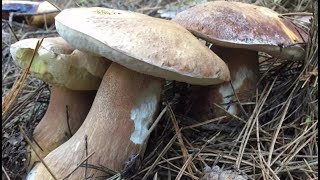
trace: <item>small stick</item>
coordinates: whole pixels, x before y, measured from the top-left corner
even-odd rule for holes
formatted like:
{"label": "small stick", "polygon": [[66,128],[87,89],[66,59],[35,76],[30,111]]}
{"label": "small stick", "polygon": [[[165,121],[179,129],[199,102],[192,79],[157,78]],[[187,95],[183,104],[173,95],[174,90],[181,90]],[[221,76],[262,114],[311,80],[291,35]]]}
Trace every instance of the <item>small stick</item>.
{"label": "small stick", "polygon": [[263,105],[268,97],[275,83],[277,78],[275,78],[275,79],[270,86],[264,97],[261,97],[261,104],[260,102],[258,106],[257,104],[253,113],[249,119],[246,125],[247,126],[243,136],[242,139],[241,146],[240,144],[239,152],[236,163],[236,168],[239,169],[242,160],[243,154],[244,151],[246,146],[255,123],[258,119],[258,115],[260,112],[263,106]]}
{"label": "small stick", "polygon": [[173,137],[164,148],[158,156],[156,160],[154,162],[150,167],[149,169],[143,177],[142,180],[146,180],[148,177],[148,176],[150,173],[154,168],[160,160],[163,155],[167,152],[177,138],[177,134],[174,136]]}
{"label": "small stick", "polygon": [[266,165],[264,166],[267,167],[267,171],[268,169],[267,173],[268,177],[269,175],[270,177],[269,172],[270,171],[274,178],[274,179],[279,180],[280,180],[276,173],[272,170],[274,169],[271,169],[271,168],[267,162],[263,159],[262,158],[262,162]]}
{"label": "small stick", "polygon": [[258,152],[257,152],[260,163],[262,175],[264,179],[267,179],[266,176],[265,172],[267,171],[263,168],[265,167],[261,165],[263,165],[262,158],[264,158],[261,152],[260,141],[260,136],[259,131],[260,127],[258,119],[256,122],[256,130],[257,146]]}
{"label": "small stick", "polygon": [[[178,167],[174,164],[169,161],[163,157],[161,157],[161,159],[176,169],[181,169]],[[183,173],[191,176],[188,172],[185,172]],[[158,166],[162,167],[161,166],[161,165],[158,164]],[[171,170],[173,170],[172,168]],[[178,170],[177,172],[179,172]]]}
{"label": "small stick", "polygon": [[37,141],[32,137],[31,137],[33,141],[34,143],[35,141],[36,146],[39,147],[40,150],[43,151],[43,149]]}
{"label": "small stick", "polygon": [[[87,158],[88,155],[88,148],[87,135],[84,136],[85,140],[85,152]],[[88,162],[86,159],[85,164],[85,179],[87,179],[87,172],[88,166]]]}
{"label": "small stick", "polygon": [[[180,145],[183,157],[184,157],[184,161],[186,162],[188,158],[187,159],[188,155],[189,155],[187,150],[184,144],[180,127],[179,127],[173,112],[169,104],[168,107],[169,112],[170,116],[170,120],[171,119],[176,132],[178,141]],[[190,166],[187,166],[188,172],[192,174],[193,174],[193,172]]]}
{"label": "small stick", "polygon": [[218,104],[217,103],[213,103],[213,105],[214,105],[220,109],[220,110],[224,111],[227,115],[232,117],[233,118],[237,119],[243,123],[246,123],[246,121],[239,117],[233,114],[232,114],[229,112],[224,108]]}
{"label": "small stick", "polygon": [[178,174],[175,179],[176,180],[180,180],[183,174],[187,167],[189,167],[189,165],[192,160],[192,156],[191,155],[187,155],[189,156],[180,170]]}
{"label": "small stick", "polygon": [[81,161],[79,165],[73,170],[64,178],[62,179],[65,180],[66,179],[74,172],[86,161],[96,152],[92,152],[91,154]]}
{"label": "small stick", "polygon": [[8,180],[11,180],[4,167],[2,165],[2,171],[3,171],[5,175]]}
{"label": "small stick", "polygon": [[153,180],[158,180],[158,172],[156,172],[153,178]]}
{"label": "small stick", "polygon": [[69,120],[69,107],[70,106],[66,105],[66,119],[69,132],[70,133],[70,137],[72,137],[73,134],[72,133]]}
{"label": "small stick", "polygon": [[14,31],[12,27],[7,20],[7,24],[10,30],[14,36],[17,42],[18,40],[19,42],[19,39]]}
{"label": "small stick", "polygon": [[48,28],[46,15],[47,14],[43,15],[44,25],[47,32],[48,30]]}
{"label": "small stick", "polygon": [[212,119],[199,123],[188,126],[182,127],[181,130],[184,130],[193,128],[205,125],[216,121],[219,121],[226,118],[228,116],[223,116],[219,117]]}
{"label": "small stick", "polygon": [[296,149],[293,153],[285,158],[280,164],[284,166],[277,167],[275,170],[276,173],[279,173],[288,162],[292,160],[299,151],[306,146],[306,143],[307,145],[310,141],[311,140],[317,135],[317,132],[315,132],[310,138],[306,140],[303,144],[298,147],[293,149],[293,150]]}
{"label": "small stick", "polygon": [[[248,114],[243,107],[238,97],[236,92],[235,91],[234,87],[231,81],[230,82],[231,87],[232,89],[234,97],[235,95],[236,101],[237,101],[239,105],[241,110],[245,116],[246,120],[247,119],[249,118]],[[234,103],[233,101],[232,103]]]}
{"label": "small stick", "polygon": [[317,123],[316,123],[311,126],[305,131],[300,135],[294,139],[294,140],[284,146],[281,147],[275,150],[276,151],[280,151],[278,150],[285,149],[277,155],[271,163],[271,166],[290,148],[290,146],[293,150],[292,146],[295,144],[297,144],[300,142],[298,141],[303,141],[305,139],[309,138],[309,136],[313,135],[313,132],[312,132],[308,134],[306,133],[308,132],[314,127],[316,127]]}
{"label": "small stick", "polygon": [[289,108],[289,106],[291,103],[293,93],[297,87],[298,83],[296,85],[289,96],[286,103],[284,107],[284,110],[281,116],[280,123],[279,121],[278,126],[273,137],[269,150],[268,160],[267,163],[270,168],[271,166],[272,154],[274,150],[275,143],[282,126],[284,120],[286,115]]}
{"label": "small stick", "polygon": [[279,15],[282,16],[296,16],[294,15],[299,16],[312,16],[313,14],[312,13],[304,12],[294,12],[292,13],[284,13]]}
{"label": "small stick", "polygon": [[21,126],[19,124],[19,128],[27,142],[35,153],[37,157],[38,157],[41,162],[45,167],[53,178],[56,180],[57,180],[57,179],[49,168],[37,152],[33,146],[29,138]]}
{"label": "small stick", "polygon": [[163,116],[167,110],[168,108],[168,106],[166,106],[161,112],[155,121],[149,129],[147,135],[148,133],[148,137],[149,136],[156,126]]}
{"label": "small stick", "polygon": [[[313,170],[305,159],[302,160],[305,162],[305,163],[307,167],[310,171],[314,171]],[[313,179],[317,179],[316,175],[313,173],[312,172],[312,176],[315,178]]]}

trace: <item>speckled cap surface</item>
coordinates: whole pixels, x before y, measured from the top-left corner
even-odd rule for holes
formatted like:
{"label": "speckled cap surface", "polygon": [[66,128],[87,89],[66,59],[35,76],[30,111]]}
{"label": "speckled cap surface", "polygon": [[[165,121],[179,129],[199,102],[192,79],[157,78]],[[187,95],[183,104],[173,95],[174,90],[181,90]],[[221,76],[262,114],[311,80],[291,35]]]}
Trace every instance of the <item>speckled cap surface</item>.
{"label": "speckled cap surface", "polygon": [[280,17],[280,15],[271,9],[254,5],[238,2],[214,1],[195,6],[178,14],[173,20],[186,28],[195,35],[204,39],[216,45],[234,48],[243,48],[258,51],[262,51],[281,58],[292,59],[302,59],[305,53],[301,45],[305,43],[308,39],[308,34],[287,19]]}
{"label": "speckled cap surface", "polygon": [[[36,77],[52,85],[67,88],[73,90],[96,90],[99,86],[103,76],[108,67],[112,62],[103,57],[82,52],[73,48],[64,40],[60,36],[55,38],[45,38],[42,43],[34,59],[29,72]],[[27,39],[21,40],[11,45],[10,52],[15,63],[23,69],[27,68],[30,62],[37,43],[39,39],[33,38],[31,39]]]}
{"label": "speckled cap surface", "polygon": [[187,30],[175,22],[151,17],[142,14],[125,11],[94,7],[96,8],[76,8],[63,10],[55,19],[56,28],[61,37],[77,49],[98,54],[132,70],[142,73],[171,80],[175,80],[192,84],[205,85],[217,84],[230,80],[230,73],[226,64],[215,54],[208,48],[202,44]]}

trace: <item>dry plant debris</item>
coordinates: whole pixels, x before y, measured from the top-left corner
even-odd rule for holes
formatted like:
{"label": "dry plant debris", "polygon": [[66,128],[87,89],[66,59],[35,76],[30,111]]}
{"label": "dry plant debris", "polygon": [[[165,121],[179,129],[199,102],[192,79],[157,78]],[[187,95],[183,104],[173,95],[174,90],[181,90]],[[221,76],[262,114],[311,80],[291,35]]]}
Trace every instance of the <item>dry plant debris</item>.
{"label": "dry plant debris", "polygon": [[[189,86],[183,83],[167,82],[166,89],[163,93],[164,113],[151,134],[145,155],[132,157],[128,162],[124,171],[118,174],[98,165],[79,165],[79,168],[97,168],[109,174],[109,179],[120,179],[120,175],[125,179],[199,179],[218,174],[228,174],[239,178],[258,179],[318,179],[318,44],[318,2],[314,0],[283,0],[279,1],[267,0],[252,0],[251,3],[268,7],[282,13],[285,18],[296,19],[302,16],[313,16],[310,24],[296,22],[309,32],[309,40],[306,57],[300,61],[280,60],[275,59],[265,54],[260,53],[260,70],[261,76],[258,89],[249,102],[241,102],[248,116],[233,117],[231,121],[227,123],[220,122],[223,117],[199,123],[194,119],[188,118],[188,106],[191,102],[188,98]],[[50,93],[46,84],[28,75],[12,107],[3,119],[2,136],[2,179],[23,179],[26,173],[26,141],[19,129],[19,125],[25,129],[29,137],[46,110]],[[18,40],[33,37],[49,37],[58,36],[53,26],[39,29],[22,24],[2,20],[2,101],[7,96],[17,79],[21,76],[22,72],[12,61],[9,51],[9,46]],[[58,1],[57,5],[61,8],[81,6],[99,6],[136,11],[159,17],[158,9],[166,9],[166,4],[176,2],[168,0],[153,0],[149,1],[135,0],[89,0],[72,1]],[[210,130],[203,128],[204,125],[210,125]],[[176,3],[184,3],[180,0]],[[250,1],[240,0],[244,2]]]}
{"label": "dry plant debris", "polygon": [[246,176],[240,175],[237,173],[230,170],[221,170],[219,166],[215,166],[211,168],[210,167],[206,167],[204,171],[205,175],[200,179],[202,180],[247,180],[248,178]]}

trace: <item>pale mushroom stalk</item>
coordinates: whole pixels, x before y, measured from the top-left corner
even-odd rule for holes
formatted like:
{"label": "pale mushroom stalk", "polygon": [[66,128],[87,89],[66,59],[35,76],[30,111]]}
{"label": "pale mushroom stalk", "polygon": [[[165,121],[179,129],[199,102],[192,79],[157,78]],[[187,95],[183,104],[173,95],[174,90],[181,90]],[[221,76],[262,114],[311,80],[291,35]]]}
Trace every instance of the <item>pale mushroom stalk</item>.
{"label": "pale mushroom stalk", "polygon": [[[236,101],[238,97],[240,102],[245,101],[252,97],[253,97],[259,77],[259,73],[258,52],[244,49],[229,48],[212,45],[210,48],[222,59],[225,61],[228,66],[230,71],[231,81],[222,84],[210,86],[191,86],[192,91],[190,97],[192,101],[192,111],[189,112],[188,116],[195,118],[198,120],[207,120],[211,118],[221,116],[225,114],[225,112],[214,105],[216,103],[221,106],[227,111],[231,114],[239,114],[240,110],[239,106]],[[237,97],[234,97],[236,93]]]}
{"label": "pale mushroom stalk", "polygon": [[[230,80],[230,74],[225,63],[208,48],[203,45],[188,31],[174,22],[150,17],[139,13],[103,8],[76,8],[63,10],[56,18],[55,26],[58,32],[67,42],[78,49],[100,55],[115,62],[108,69],[99,88],[90,112],[82,125],[72,138],[47,155],[44,160],[58,178],[63,178],[75,168],[85,157],[85,137],[87,137],[88,149],[88,154],[94,153],[89,159],[89,163],[93,165],[101,165],[113,170],[119,171],[123,170],[126,161],[133,155],[139,154],[143,157],[143,150],[149,134],[149,127],[155,118],[164,79],[169,79],[201,85],[210,85],[224,82]],[[50,176],[42,164],[38,164],[29,174],[28,179],[49,179]],[[70,179],[82,179],[85,168],[81,167],[71,175]],[[102,174],[94,169],[90,169],[88,174],[97,176]],[[76,17],[71,19],[66,17]]]}
{"label": "pale mushroom stalk", "polygon": [[[32,75],[46,82],[51,85],[51,90],[50,101],[45,115],[33,132],[33,144],[41,158],[44,158],[47,154],[70,138],[81,125],[90,109],[92,103],[94,99],[95,93],[98,88],[104,73],[111,62],[102,57],[82,52],[73,48],[60,37],[55,38],[45,38],[42,43],[34,59],[29,71]],[[11,45],[10,52],[15,63],[22,68],[26,68],[29,64],[36,45],[39,39],[32,38],[19,41]],[[34,166],[34,162],[40,161],[31,148],[31,153],[28,162],[29,168]]]}
{"label": "pale mushroom stalk", "polygon": [[[147,136],[148,128],[157,112],[162,87],[164,79],[162,79],[139,73],[128,69],[115,63],[113,63],[108,69],[102,81],[91,109],[85,121],[76,133],[65,143],[46,156],[45,161],[58,179],[62,179],[75,168],[81,160],[85,158],[86,148],[85,136],[87,136],[87,144],[88,150],[87,154],[95,153],[88,161],[89,164],[97,165],[102,163],[111,169],[120,171],[122,169],[129,156],[137,154],[139,151],[143,151]],[[28,175],[28,180],[37,179],[50,179],[50,175],[42,164],[38,164]],[[78,179],[84,175],[85,168],[80,168],[72,174],[68,179]],[[87,173],[90,175],[95,173],[95,177],[101,175],[98,171],[90,168]]]}
{"label": "pale mushroom stalk", "polygon": [[[33,147],[35,147],[37,152],[41,157],[45,157],[51,151],[69,139],[79,128],[86,117],[90,109],[95,96],[96,91],[84,91],[70,90],[64,87],[60,87],[52,86],[50,89],[50,99],[48,107],[44,116],[36,127],[33,132]],[[33,166],[33,162],[40,161],[30,148],[31,154],[29,158],[30,160],[30,166]]]}

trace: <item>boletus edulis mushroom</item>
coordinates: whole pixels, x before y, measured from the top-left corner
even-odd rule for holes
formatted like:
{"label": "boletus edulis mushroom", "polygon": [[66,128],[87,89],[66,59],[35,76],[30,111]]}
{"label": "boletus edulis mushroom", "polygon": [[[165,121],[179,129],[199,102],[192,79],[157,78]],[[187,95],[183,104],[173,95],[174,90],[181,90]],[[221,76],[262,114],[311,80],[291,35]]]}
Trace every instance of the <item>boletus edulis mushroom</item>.
{"label": "boletus edulis mushroom", "polygon": [[273,10],[264,7],[239,2],[215,1],[201,4],[179,13],[173,20],[183,26],[195,35],[212,44],[211,49],[223,60],[227,63],[231,74],[231,85],[229,82],[218,85],[205,87],[197,86],[192,87],[193,91],[192,95],[193,103],[189,115],[199,120],[206,120],[214,118],[223,113],[213,104],[216,103],[220,105],[231,114],[238,116],[240,109],[236,102],[235,92],[240,101],[245,101],[254,96],[259,76],[259,69],[258,52],[264,52],[279,58],[293,60],[301,60],[305,53],[304,47],[308,34],[287,19],[283,18]]}
{"label": "boletus edulis mushroom", "polygon": [[[33,61],[29,72],[37,78],[42,80],[51,85],[50,92],[50,101],[46,113],[33,132],[33,145],[36,149],[37,153],[43,158],[54,149],[69,139],[78,129],[87,115],[91,106],[96,92],[104,74],[111,62],[102,57],[82,52],[73,48],[64,40],[60,37],[54,38],[45,38],[42,43]],[[15,63],[22,68],[27,68],[29,64],[37,43],[39,39],[33,38],[19,41],[11,45],[10,52]],[[33,150],[31,150],[30,160],[29,165],[32,166],[35,161],[39,161]]]}
{"label": "boletus edulis mushroom", "polygon": [[[100,165],[116,171],[121,171],[129,157],[143,151],[148,137],[149,126],[153,121],[156,114],[164,79],[168,79],[201,85],[210,85],[224,82],[229,80],[229,72],[225,63],[208,48],[203,45],[186,29],[172,21],[159,19],[132,12],[102,8],[78,8],[63,10],[56,18],[56,28],[59,34],[70,44],[80,50],[97,54],[114,61],[108,69],[104,76],[92,106],[84,122],[76,133],[66,142],[50,153],[44,158],[45,162],[58,179],[63,178],[77,167],[86,154],[94,153],[88,160],[88,164],[95,165]],[[28,174],[28,179],[52,179],[43,164],[39,164]],[[80,167],[70,175],[68,179],[84,179],[85,167]],[[87,169],[87,175],[101,176],[103,172],[93,169]]]}
{"label": "boletus edulis mushroom", "polygon": [[42,27],[45,23],[49,26],[53,24],[54,22],[54,18],[58,13],[58,9],[47,1],[38,2],[32,1],[23,1],[9,0],[7,1],[2,1],[2,18],[5,19],[9,19],[10,17],[10,13],[15,13],[12,20],[14,20],[19,22],[24,21],[26,21],[28,25],[39,27]]}

